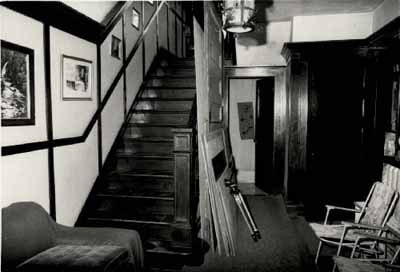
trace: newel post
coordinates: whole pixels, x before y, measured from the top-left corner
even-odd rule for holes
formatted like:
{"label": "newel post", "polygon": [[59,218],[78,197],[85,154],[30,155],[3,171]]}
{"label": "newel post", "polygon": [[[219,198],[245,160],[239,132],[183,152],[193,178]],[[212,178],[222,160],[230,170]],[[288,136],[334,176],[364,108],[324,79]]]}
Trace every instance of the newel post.
{"label": "newel post", "polygon": [[181,129],[173,129],[174,147],[174,152],[175,172],[174,176],[175,190],[175,223],[191,224],[191,200],[193,169],[193,128],[183,128]]}

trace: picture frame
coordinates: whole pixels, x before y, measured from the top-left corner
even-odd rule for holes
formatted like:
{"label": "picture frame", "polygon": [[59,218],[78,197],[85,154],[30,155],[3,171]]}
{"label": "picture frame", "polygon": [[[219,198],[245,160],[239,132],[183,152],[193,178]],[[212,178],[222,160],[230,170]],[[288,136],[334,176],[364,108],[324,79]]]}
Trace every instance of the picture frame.
{"label": "picture frame", "polygon": [[35,125],[35,119],[34,78],[34,50],[26,47],[9,42],[4,40],[0,40],[1,46],[1,95],[2,99],[1,108],[1,126],[18,126]]}
{"label": "picture frame", "polygon": [[132,8],[132,17],[131,24],[135,29],[140,30],[140,13],[134,8]]}
{"label": "picture frame", "polygon": [[113,35],[111,37],[110,51],[110,55],[115,58],[120,59],[121,59],[121,45],[122,45],[121,41],[122,40],[117,37]]}
{"label": "picture frame", "polygon": [[91,61],[76,57],[64,55],[62,55],[61,67],[62,77],[62,100],[92,100],[93,78],[93,65]]}

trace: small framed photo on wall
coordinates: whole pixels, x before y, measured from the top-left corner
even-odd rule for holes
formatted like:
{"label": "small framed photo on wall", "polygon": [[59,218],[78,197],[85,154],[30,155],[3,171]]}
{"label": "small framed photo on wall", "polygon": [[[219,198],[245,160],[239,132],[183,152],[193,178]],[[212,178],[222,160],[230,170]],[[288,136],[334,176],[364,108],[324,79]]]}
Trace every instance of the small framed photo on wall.
{"label": "small framed photo on wall", "polygon": [[34,86],[34,50],[7,41],[1,40],[1,113],[1,122],[2,126],[13,126],[34,125],[35,123]]}
{"label": "small framed photo on wall", "polygon": [[93,70],[92,63],[91,61],[79,58],[63,55],[62,58],[62,100],[92,100]]}
{"label": "small framed photo on wall", "polygon": [[131,22],[132,26],[138,30],[140,29],[140,15],[138,11],[134,8],[132,8],[132,20]]}
{"label": "small framed photo on wall", "polygon": [[112,35],[111,40],[110,51],[110,55],[115,58],[120,59],[121,59],[121,39],[117,38],[116,36]]}

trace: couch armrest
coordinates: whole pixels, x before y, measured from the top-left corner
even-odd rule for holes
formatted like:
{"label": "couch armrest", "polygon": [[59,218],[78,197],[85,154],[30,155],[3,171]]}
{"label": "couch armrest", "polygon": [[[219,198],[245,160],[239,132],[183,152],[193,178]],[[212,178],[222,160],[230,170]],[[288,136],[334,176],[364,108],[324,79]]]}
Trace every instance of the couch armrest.
{"label": "couch armrest", "polygon": [[55,244],[62,245],[68,244],[73,245],[111,245],[123,247],[127,249],[131,259],[137,269],[140,270],[144,267],[144,255],[143,248],[140,236],[137,231],[124,229],[114,228],[86,227],[69,227],[57,224],[55,228]]}

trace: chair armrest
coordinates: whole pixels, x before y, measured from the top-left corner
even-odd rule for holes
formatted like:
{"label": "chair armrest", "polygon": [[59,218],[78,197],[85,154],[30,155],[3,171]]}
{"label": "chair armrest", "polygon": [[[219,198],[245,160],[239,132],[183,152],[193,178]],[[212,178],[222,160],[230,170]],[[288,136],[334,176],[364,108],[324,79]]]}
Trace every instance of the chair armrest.
{"label": "chair armrest", "polygon": [[372,234],[364,233],[355,233],[360,234],[361,237],[359,238],[360,242],[369,241],[376,241],[381,242],[386,244],[395,245],[400,245],[400,240],[393,239],[380,236]]}
{"label": "chair armrest", "polygon": [[356,223],[344,221],[341,223],[349,228],[366,229],[371,230],[386,231],[389,229],[386,227],[375,226],[364,224]]}
{"label": "chair armrest", "polygon": [[327,209],[325,217],[324,224],[325,226],[328,222],[328,219],[331,211],[334,210],[338,210],[350,212],[358,213],[361,211],[359,210],[348,208],[342,207],[331,205],[325,205],[326,209]]}
{"label": "chair armrest", "polygon": [[344,211],[354,212],[358,213],[361,211],[357,209],[355,209],[342,207],[331,205],[325,205],[328,211],[329,210],[334,210],[336,209]]}

